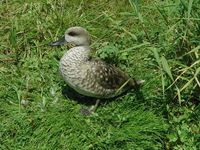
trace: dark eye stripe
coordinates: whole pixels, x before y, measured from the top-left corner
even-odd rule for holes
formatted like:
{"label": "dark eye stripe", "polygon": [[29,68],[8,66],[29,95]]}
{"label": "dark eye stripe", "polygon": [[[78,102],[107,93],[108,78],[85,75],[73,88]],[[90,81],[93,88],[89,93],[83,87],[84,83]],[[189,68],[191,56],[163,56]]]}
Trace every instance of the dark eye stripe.
{"label": "dark eye stripe", "polygon": [[68,33],[68,35],[73,36],[79,35],[76,33],[78,32],[74,32],[72,31]]}

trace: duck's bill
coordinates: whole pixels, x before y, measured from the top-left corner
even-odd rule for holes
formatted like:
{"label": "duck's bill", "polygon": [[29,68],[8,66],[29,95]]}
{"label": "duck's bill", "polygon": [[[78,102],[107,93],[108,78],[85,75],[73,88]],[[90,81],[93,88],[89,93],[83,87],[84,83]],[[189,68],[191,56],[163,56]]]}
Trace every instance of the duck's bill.
{"label": "duck's bill", "polygon": [[54,42],[49,43],[50,46],[55,46],[64,45],[66,42],[65,37],[63,37],[58,40]]}

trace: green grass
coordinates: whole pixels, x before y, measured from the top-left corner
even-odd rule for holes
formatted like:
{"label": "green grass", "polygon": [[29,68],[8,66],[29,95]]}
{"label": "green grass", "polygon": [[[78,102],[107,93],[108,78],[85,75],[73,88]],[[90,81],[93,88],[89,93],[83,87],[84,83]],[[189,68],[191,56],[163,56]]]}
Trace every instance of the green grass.
{"label": "green grass", "polygon": [[[200,113],[199,96],[200,84],[200,64],[200,42],[199,38],[200,32],[200,4],[198,0],[193,0],[139,1],[135,0],[111,1],[100,0],[100,1],[84,0],[67,1],[63,0],[57,1],[50,0],[30,1],[10,1],[2,0],[0,4],[0,97],[0,149],[110,149],[195,149],[200,149]],[[58,66],[59,60],[65,51],[66,47],[55,48],[49,47],[48,43],[62,36],[67,28],[76,25],[84,27],[90,32],[92,39],[91,47],[96,50],[93,54],[121,68],[131,76],[146,81],[139,92],[131,91],[123,96],[111,101],[102,103],[94,114],[90,116],[84,116],[79,113],[80,108],[86,105],[73,99],[63,96],[62,91],[65,84],[58,72]]]}

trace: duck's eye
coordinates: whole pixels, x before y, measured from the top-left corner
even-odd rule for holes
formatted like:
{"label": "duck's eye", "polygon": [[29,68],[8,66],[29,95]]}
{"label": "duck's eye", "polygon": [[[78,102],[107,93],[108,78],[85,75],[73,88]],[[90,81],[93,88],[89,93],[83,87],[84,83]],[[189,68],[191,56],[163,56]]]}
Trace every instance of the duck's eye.
{"label": "duck's eye", "polygon": [[68,35],[73,36],[77,36],[78,35],[77,32],[74,32],[72,31],[68,33]]}

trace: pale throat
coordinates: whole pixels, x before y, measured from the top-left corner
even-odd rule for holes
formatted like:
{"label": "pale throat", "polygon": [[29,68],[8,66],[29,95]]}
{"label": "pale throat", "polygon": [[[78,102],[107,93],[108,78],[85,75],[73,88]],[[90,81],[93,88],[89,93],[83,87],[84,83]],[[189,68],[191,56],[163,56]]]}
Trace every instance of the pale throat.
{"label": "pale throat", "polygon": [[76,46],[72,48],[66,52],[64,58],[68,59],[68,62],[75,63],[77,64],[75,65],[80,65],[82,63],[87,61],[90,55],[90,50],[89,46]]}

